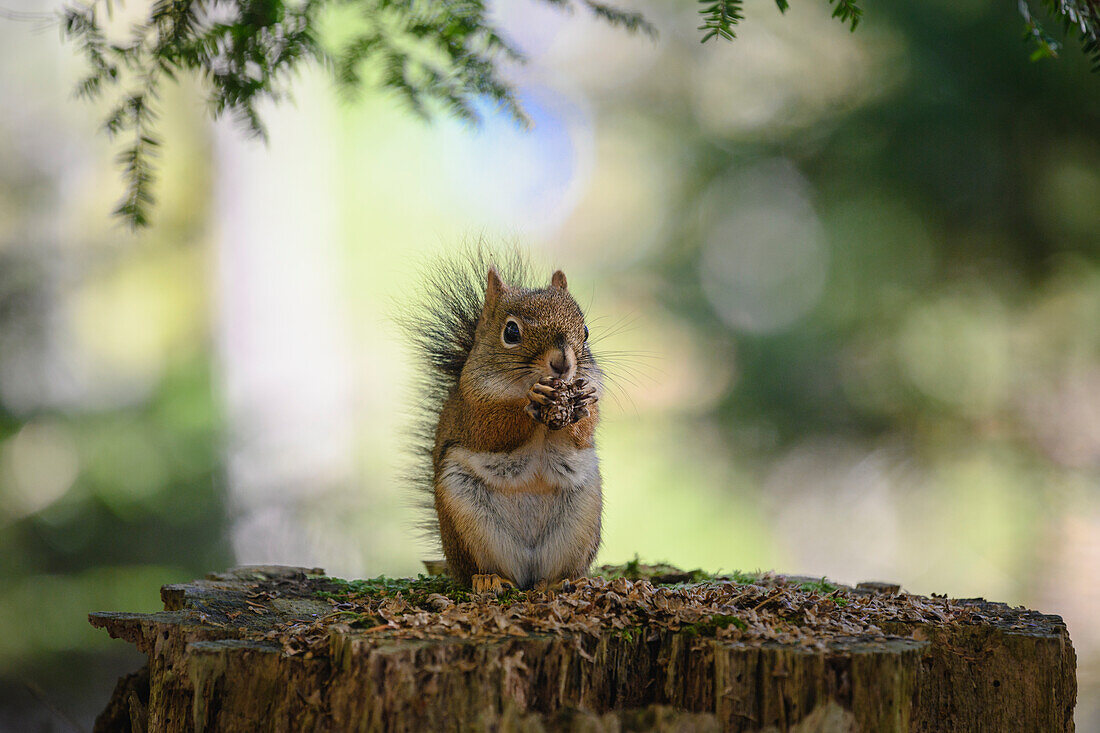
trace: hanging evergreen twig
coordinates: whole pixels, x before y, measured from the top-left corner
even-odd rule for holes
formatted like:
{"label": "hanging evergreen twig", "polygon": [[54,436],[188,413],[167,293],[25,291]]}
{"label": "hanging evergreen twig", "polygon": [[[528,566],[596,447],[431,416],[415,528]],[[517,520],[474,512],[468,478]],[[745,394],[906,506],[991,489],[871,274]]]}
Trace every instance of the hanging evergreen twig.
{"label": "hanging evergreen twig", "polygon": [[851,31],[855,30],[862,16],[862,10],[854,0],[829,0],[830,5],[834,4],[836,5],[831,16],[838,19],[843,23],[848,23]]}
{"label": "hanging evergreen twig", "polygon": [[[1100,72],[1100,0],[1042,0],[1042,7],[1051,15],[1061,22],[1066,34],[1076,34],[1081,42],[1083,51],[1090,60],[1093,72]],[[1026,30],[1025,37],[1033,45],[1032,60],[1057,57],[1062,44],[1047,32],[1041,22],[1035,18],[1029,0],[1018,0],[1019,11],[1024,18]]]}
{"label": "hanging evergreen twig", "polygon": [[700,42],[704,43],[717,36],[727,40],[733,40],[736,35],[733,28],[743,20],[743,0],[699,0],[703,6],[698,12],[703,18],[703,22],[698,29],[705,32]]}
{"label": "hanging evergreen twig", "polygon": [[[160,143],[154,132],[161,83],[182,73],[194,73],[205,87],[213,116],[233,115],[249,133],[266,140],[266,130],[257,106],[263,101],[280,101],[286,97],[291,76],[307,61],[331,67],[338,85],[350,94],[367,85],[395,92],[415,113],[426,117],[440,108],[462,119],[476,121],[480,117],[475,101],[486,100],[526,125],[526,118],[511,86],[501,74],[501,61],[522,62],[523,57],[492,23],[484,0],[155,0],[145,21],[132,29],[124,43],[108,43],[101,15],[111,13],[111,0],[94,0],[64,9],[61,20],[63,34],[76,43],[87,64],[89,74],[77,84],[77,95],[94,100],[115,90],[115,102],[103,124],[110,136],[129,136],[130,141],[119,155],[127,190],[115,212],[133,227],[147,226],[153,202],[154,160]],[[322,12],[349,8],[358,15],[359,30],[334,48],[324,48],[316,36]],[[655,34],[655,29],[638,13],[625,11],[596,0],[579,0],[593,15],[630,31]],[[546,0],[568,9],[572,0]]]}

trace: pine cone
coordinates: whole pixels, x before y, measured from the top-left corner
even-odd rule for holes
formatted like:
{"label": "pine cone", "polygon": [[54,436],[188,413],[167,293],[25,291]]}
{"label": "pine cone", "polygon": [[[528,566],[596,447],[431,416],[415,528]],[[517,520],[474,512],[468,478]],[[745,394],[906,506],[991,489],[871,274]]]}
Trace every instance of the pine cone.
{"label": "pine cone", "polygon": [[568,383],[556,379],[551,381],[551,386],[557,390],[554,399],[549,404],[537,406],[537,419],[545,424],[552,430],[557,430],[572,424],[575,406],[574,401],[576,396],[580,390],[575,383]]}

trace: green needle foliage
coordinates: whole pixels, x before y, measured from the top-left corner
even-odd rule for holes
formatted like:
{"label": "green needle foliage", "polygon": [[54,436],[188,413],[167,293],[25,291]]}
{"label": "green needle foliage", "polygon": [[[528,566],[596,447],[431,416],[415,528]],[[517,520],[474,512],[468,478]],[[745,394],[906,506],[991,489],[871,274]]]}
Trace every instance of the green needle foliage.
{"label": "green needle foliage", "polygon": [[[133,227],[147,227],[153,202],[154,164],[161,142],[155,131],[161,87],[183,73],[197,77],[205,89],[214,118],[230,113],[254,136],[267,138],[257,107],[263,100],[278,102],[287,96],[290,79],[302,63],[320,63],[331,70],[340,88],[350,94],[367,86],[393,91],[414,112],[424,118],[441,109],[461,119],[478,122],[477,102],[487,102],[524,124],[528,122],[510,83],[501,74],[502,63],[523,63],[523,56],[491,20],[485,0],[154,0],[144,21],[131,28],[122,42],[109,41],[103,19],[110,20],[113,0],[93,0],[63,10],[61,21],[64,36],[76,43],[87,64],[88,74],[78,85],[78,95],[94,100],[110,92],[112,105],[103,125],[108,135],[124,139],[118,159],[126,181],[126,192],[115,212]],[[1100,63],[1097,0],[1043,0],[1046,10],[1080,33],[1087,52]],[[703,43],[712,38],[735,39],[734,27],[743,20],[743,0],[701,0]],[[579,4],[597,18],[628,31],[656,35],[655,28],[639,13],[620,9],[597,0],[542,0],[567,12]],[[354,14],[353,30],[330,48],[321,45],[318,29],[328,11]],[[1033,17],[1025,0],[1019,3],[1038,57],[1057,55],[1058,45]],[[863,12],[854,0],[829,0],[835,18],[855,29]],[[775,0],[781,13],[789,8],[788,0]]]}
{"label": "green needle foliage", "polygon": [[[1100,0],[1043,0],[1041,5],[1050,15],[1060,21],[1066,34],[1076,34],[1092,64],[1093,71],[1100,71]],[[1062,45],[1047,32],[1041,22],[1035,18],[1030,3],[1025,0],[1019,0],[1019,9],[1027,28],[1026,37],[1033,44],[1032,60],[1057,57]]]}
{"label": "green needle foliage", "polygon": [[[705,33],[701,39],[703,43],[717,36],[727,40],[732,40],[736,37],[733,28],[743,20],[743,0],[699,0],[702,6],[699,12],[703,19],[703,24],[698,28]],[[850,25],[850,29],[854,31],[862,14],[862,10],[854,0],[829,0],[830,5],[836,5],[831,16]],[[785,13],[789,8],[789,0],[774,0],[781,13]]]}
{"label": "green needle foliage", "polygon": [[[108,42],[102,17],[111,18],[113,0],[92,0],[89,4],[69,7],[62,12],[63,34],[77,44],[88,65],[89,73],[78,85],[78,95],[94,100],[111,88],[114,100],[103,127],[110,136],[125,138],[118,160],[125,174],[126,192],[115,212],[133,227],[147,226],[152,205],[153,163],[161,143],[154,130],[162,85],[183,73],[194,74],[203,82],[214,118],[229,112],[253,135],[267,138],[258,107],[263,100],[278,102],[286,97],[290,79],[303,62],[317,62],[331,69],[340,88],[351,93],[369,84],[395,92],[414,112],[427,118],[434,109],[443,109],[463,120],[478,121],[475,101],[486,100],[507,111],[521,124],[528,122],[512,90],[501,74],[501,61],[523,62],[523,57],[490,20],[485,0],[155,0],[145,21],[133,27],[123,43]],[[346,9],[356,15],[355,31],[332,48],[325,48],[317,37],[323,11]],[[595,0],[578,2],[599,18],[632,32],[656,33],[640,14],[621,10]],[[545,0],[561,9],[572,9],[572,0]]]}
{"label": "green needle foliage", "polygon": [[[700,41],[704,43],[717,36],[727,40],[732,40],[736,37],[733,28],[744,19],[742,0],[719,0],[715,2],[706,0],[699,12],[703,17],[703,24],[697,29],[705,33]],[[786,10],[786,2],[780,2],[780,11]]]}
{"label": "green needle foliage", "polygon": [[830,0],[830,5],[836,4],[831,16],[838,19],[843,23],[848,23],[851,31],[855,30],[862,15],[862,10],[853,0]]}

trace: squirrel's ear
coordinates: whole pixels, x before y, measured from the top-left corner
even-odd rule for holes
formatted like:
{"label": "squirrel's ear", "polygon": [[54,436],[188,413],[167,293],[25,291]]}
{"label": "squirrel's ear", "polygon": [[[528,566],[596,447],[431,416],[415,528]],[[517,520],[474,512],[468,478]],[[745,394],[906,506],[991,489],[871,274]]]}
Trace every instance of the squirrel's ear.
{"label": "squirrel's ear", "polygon": [[488,272],[486,288],[485,303],[486,307],[493,307],[499,299],[501,293],[507,289],[494,266],[490,266]]}
{"label": "squirrel's ear", "polygon": [[563,271],[558,270],[553,273],[551,280],[551,285],[563,290],[567,290],[567,278]]}

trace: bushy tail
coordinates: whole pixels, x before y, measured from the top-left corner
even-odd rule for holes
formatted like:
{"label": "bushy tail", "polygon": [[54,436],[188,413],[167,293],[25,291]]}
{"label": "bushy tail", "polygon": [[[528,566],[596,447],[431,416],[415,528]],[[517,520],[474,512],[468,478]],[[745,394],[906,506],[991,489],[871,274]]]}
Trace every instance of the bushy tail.
{"label": "bushy tail", "polygon": [[438,419],[444,404],[455,389],[473,345],[477,326],[483,304],[488,268],[493,265],[507,285],[530,287],[530,265],[518,249],[494,250],[480,242],[476,247],[466,247],[425,267],[419,301],[412,304],[398,320],[414,352],[416,377],[413,381],[411,448],[413,455],[413,468],[408,480],[417,504],[422,508],[423,520],[419,525],[434,543],[438,541],[438,526],[434,509],[433,472],[432,456]]}

